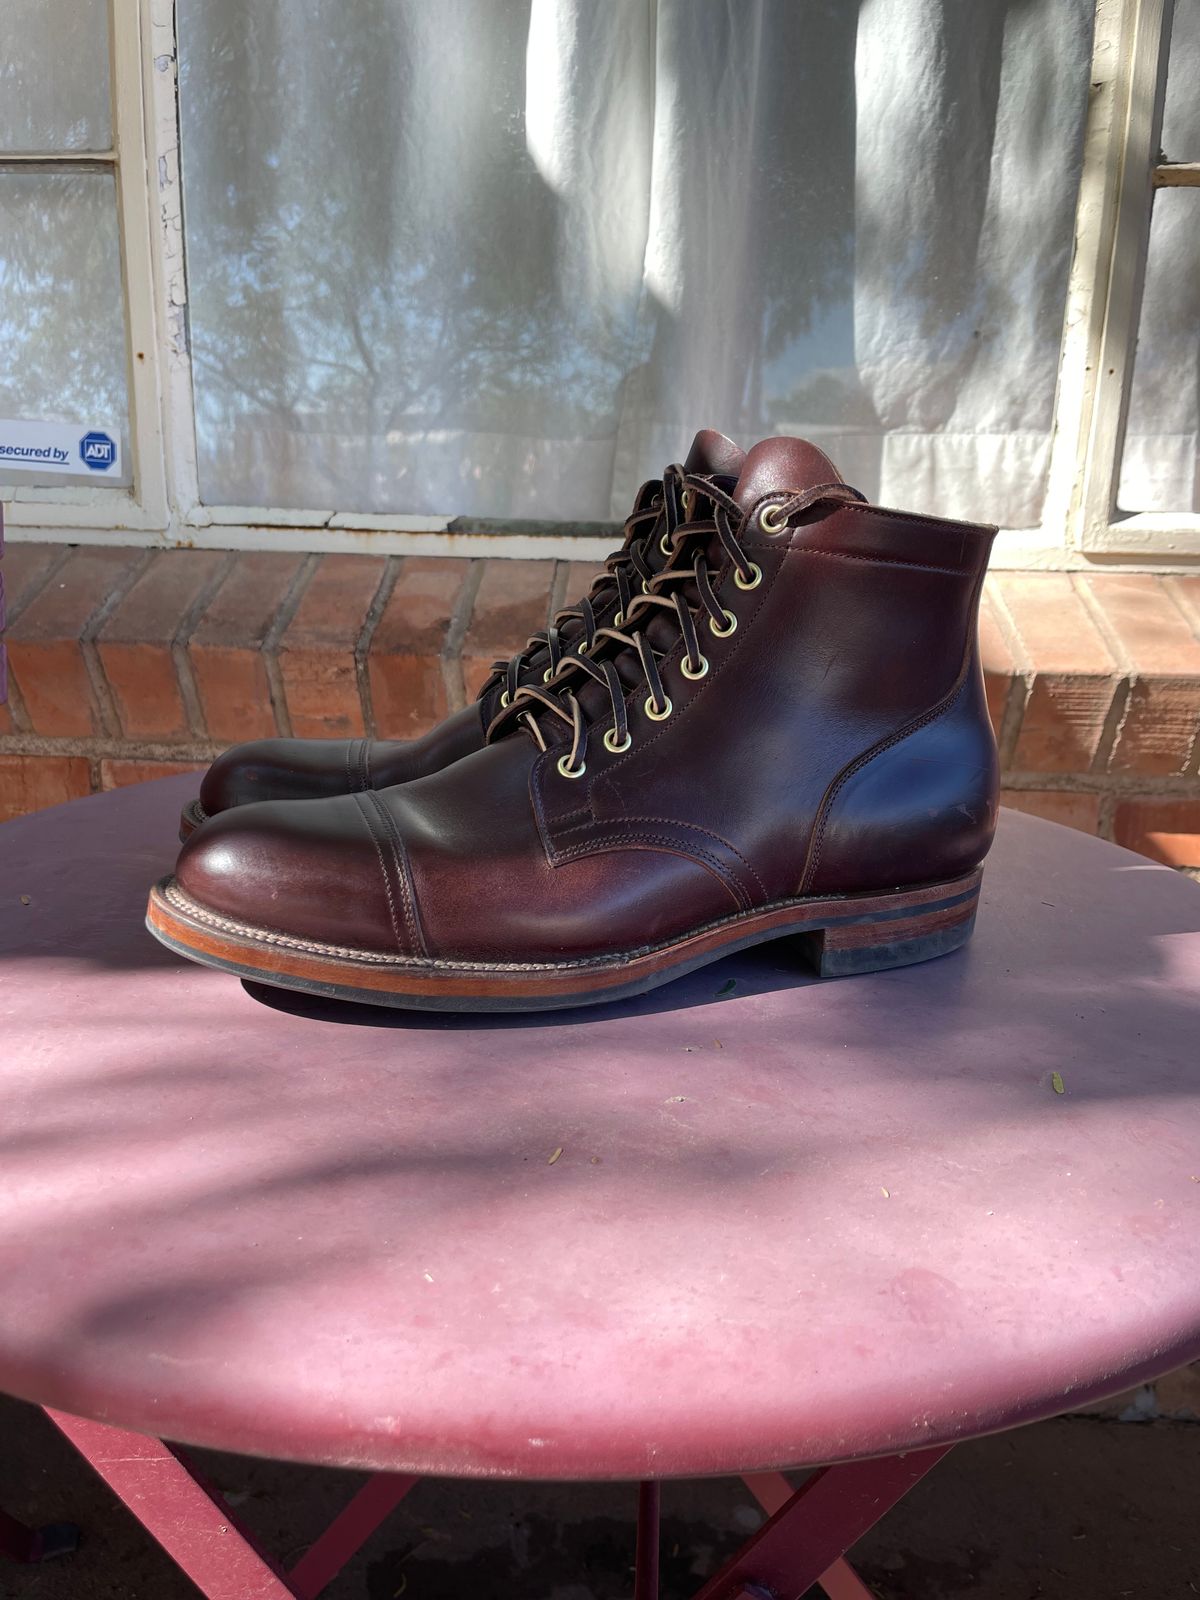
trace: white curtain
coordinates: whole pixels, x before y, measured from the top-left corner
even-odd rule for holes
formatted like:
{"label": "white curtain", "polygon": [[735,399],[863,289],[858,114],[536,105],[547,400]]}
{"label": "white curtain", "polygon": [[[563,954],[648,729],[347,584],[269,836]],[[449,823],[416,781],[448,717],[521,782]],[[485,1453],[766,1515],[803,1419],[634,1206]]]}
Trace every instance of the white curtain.
{"label": "white curtain", "polygon": [[636,484],[682,454],[696,426],[715,426],[746,443],[773,431],[820,437],[850,479],[873,498],[1026,527],[1040,519],[1091,55],[1092,0],[388,0],[179,0],[184,190],[202,491],[209,503],[577,521],[623,517]]}

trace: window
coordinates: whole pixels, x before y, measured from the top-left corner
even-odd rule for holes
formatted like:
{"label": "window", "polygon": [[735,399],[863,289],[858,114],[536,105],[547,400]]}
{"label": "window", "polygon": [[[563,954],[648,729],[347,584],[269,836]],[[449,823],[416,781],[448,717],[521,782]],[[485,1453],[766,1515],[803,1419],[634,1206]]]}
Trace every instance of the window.
{"label": "window", "polygon": [[20,467],[15,453],[0,463],[10,527],[42,523],[48,529],[103,528],[149,529],[166,526],[156,374],[158,364],[149,294],[150,258],[136,4],[98,0],[8,0],[0,16],[0,58],[5,89],[0,110],[0,417],[25,429],[47,423],[71,442],[49,462]]}
{"label": "window", "polygon": [[1,415],[106,425],[122,442],[118,483],[0,471],[15,536],[126,536],[223,546],[599,556],[631,494],[705,422],[745,440],[776,430],[818,437],[858,485],[880,500],[1001,521],[998,563],[1071,566],[1118,554],[1150,566],[1200,552],[1198,222],[1200,3],[1186,0],[1063,0],[834,4],[824,0],[635,0],[585,9],[543,0],[305,0],[85,0],[8,0],[9,72],[20,87],[0,121]]}

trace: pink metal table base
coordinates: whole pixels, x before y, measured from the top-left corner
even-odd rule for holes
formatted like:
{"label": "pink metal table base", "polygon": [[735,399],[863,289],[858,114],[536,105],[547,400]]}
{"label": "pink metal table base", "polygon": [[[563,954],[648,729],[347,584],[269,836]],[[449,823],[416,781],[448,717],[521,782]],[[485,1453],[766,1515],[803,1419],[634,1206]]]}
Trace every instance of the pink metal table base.
{"label": "pink metal table base", "polygon": [[[209,1600],[314,1600],[419,1480],[412,1475],[374,1474],[292,1568],[284,1571],[241,1524],[181,1448],[153,1438],[45,1408],[50,1419]],[[951,1447],[942,1447],[819,1469],[796,1491],[781,1473],[746,1475],[744,1481],[770,1518],[699,1590],[693,1600],[797,1600],[818,1582],[830,1600],[872,1600],[869,1592],[842,1557]],[[648,1479],[639,1486],[634,1600],[659,1600],[659,1483]]]}

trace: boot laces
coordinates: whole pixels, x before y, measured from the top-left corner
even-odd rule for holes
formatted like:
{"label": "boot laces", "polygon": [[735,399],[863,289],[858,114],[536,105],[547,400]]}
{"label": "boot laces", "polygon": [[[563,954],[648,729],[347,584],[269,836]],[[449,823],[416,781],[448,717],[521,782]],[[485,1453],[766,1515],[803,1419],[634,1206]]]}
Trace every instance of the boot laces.
{"label": "boot laces", "polygon": [[529,674],[541,653],[550,658],[543,671],[543,682],[550,683],[568,654],[577,649],[590,653],[601,629],[595,613],[610,603],[615,593],[618,602],[614,620],[625,620],[636,597],[644,592],[654,576],[653,554],[657,541],[660,560],[670,552],[676,527],[687,517],[692,501],[683,467],[671,464],[660,479],[649,480],[639,489],[634,508],[623,525],[623,544],[609,555],[587,594],[580,601],[557,612],[546,629],[534,633],[513,657],[492,662],[491,673],[476,697],[482,701],[493,688],[503,685],[500,706],[505,710],[515,701],[523,678]]}
{"label": "boot laces", "polygon": [[[726,638],[736,630],[737,618],[717,599],[708,560],[714,536],[733,569],[735,582],[743,589],[756,588],[763,575],[742,549],[738,537],[752,517],[711,476],[681,473],[691,507],[710,509],[713,515],[675,524],[667,533],[672,548],[666,566],[643,580],[642,587],[609,623],[562,657],[542,685],[520,685],[487,729],[488,743],[519,723],[545,752],[549,747],[541,717],[565,724],[571,733],[569,749],[559,758],[558,769],[565,778],[583,776],[589,725],[608,716],[588,718],[578,693],[590,679],[608,691],[612,723],[603,736],[605,747],[618,754],[633,744],[628,721],[629,688],[618,673],[618,661],[645,685],[645,715],[658,722],[670,717],[673,707],[662,681],[660,664],[682,640],[681,672],[690,679],[704,678],[710,666],[702,651],[700,629],[705,621],[713,637]],[[860,503],[866,498],[847,484],[831,483],[776,494],[752,510],[766,532],[782,533],[791,517],[821,501]],[[672,631],[656,650],[647,635],[650,623],[666,617]]]}

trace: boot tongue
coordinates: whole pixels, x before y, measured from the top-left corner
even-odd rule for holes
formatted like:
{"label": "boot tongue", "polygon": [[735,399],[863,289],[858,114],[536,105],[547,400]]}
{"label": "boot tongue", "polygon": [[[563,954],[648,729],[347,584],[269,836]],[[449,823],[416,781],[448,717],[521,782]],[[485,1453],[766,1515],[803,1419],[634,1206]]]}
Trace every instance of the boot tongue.
{"label": "boot tongue", "polygon": [[696,434],[691,447],[683,464],[685,472],[713,476],[719,475],[737,478],[746,459],[745,452],[730,439],[717,431],[703,428]]}
{"label": "boot tongue", "polygon": [[832,462],[817,446],[801,438],[780,436],[766,439],[754,445],[745,456],[733,497],[743,511],[748,511],[765,496],[790,491],[802,491],[821,485],[844,481]]}

